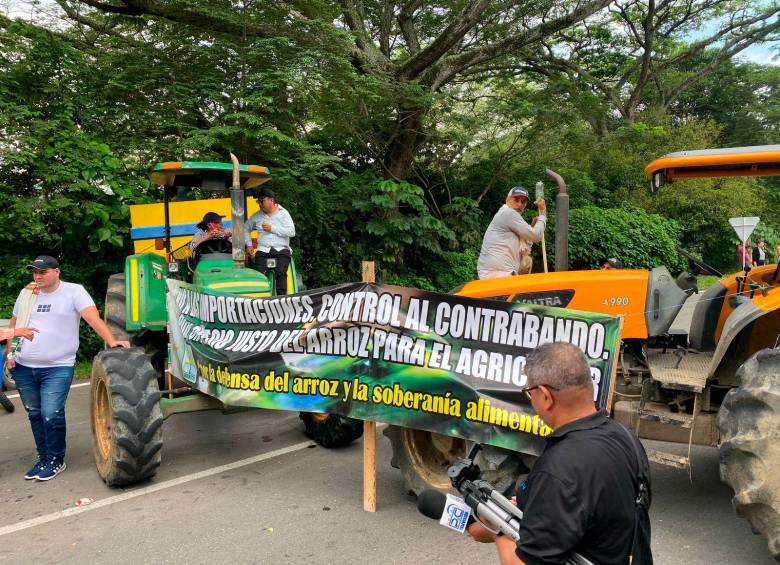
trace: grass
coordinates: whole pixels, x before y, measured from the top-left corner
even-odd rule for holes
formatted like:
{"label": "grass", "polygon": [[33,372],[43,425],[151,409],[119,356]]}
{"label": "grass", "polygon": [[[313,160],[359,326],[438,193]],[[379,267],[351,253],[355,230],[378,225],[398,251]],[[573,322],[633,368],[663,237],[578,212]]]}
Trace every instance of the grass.
{"label": "grass", "polygon": [[92,363],[89,361],[76,362],[74,373],[74,380],[89,380],[91,373]]}
{"label": "grass", "polygon": [[705,290],[713,284],[719,280],[719,278],[715,276],[707,275],[701,275],[697,277],[697,284],[700,292]]}
{"label": "grass", "polygon": [[[721,279],[715,276],[707,275],[699,275],[697,278],[697,282],[700,292],[705,290],[711,286],[715,283]],[[737,271],[730,273],[724,273],[723,278],[726,278],[743,272],[741,271]]]}

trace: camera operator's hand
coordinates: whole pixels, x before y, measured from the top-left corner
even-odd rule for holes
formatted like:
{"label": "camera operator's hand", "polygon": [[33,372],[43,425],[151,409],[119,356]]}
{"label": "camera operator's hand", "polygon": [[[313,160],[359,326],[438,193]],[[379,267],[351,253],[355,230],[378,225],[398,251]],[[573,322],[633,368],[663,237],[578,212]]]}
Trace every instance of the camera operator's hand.
{"label": "camera operator's hand", "polygon": [[516,551],[517,545],[512,539],[506,536],[498,536],[495,541],[500,563],[502,565],[525,565],[523,561],[517,556]]}
{"label": "camera operator's hand", "polygon": [[494,542],[497,536],[493,533],[488,530],[478,522],[475,522],[467,526],[467,531],[472,538],[476,541],[482,543],[490,543]]}

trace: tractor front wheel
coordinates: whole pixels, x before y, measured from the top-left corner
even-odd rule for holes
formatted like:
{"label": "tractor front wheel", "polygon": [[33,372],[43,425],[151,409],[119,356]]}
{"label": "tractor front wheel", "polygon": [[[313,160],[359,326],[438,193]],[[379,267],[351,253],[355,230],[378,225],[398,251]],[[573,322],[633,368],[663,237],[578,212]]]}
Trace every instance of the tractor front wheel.
{"label": "tractor front wheel", "polygon": [[[388,426],[384,433],[390,439],[392,447],[392,456],[391,465],[401,471],[404,479],[406,491],[418,496],[423,490],[436,489],[445,491],[451,488],[451,482],[447,472],[457,459],[466,456],[471,443],[464,439],[435,433],[396,426]],[[492,484],[495,489],[501,492],[509,492],[514,486],[521,473],[527,470],[521,459],[521,455],[507,450],[487,446],[479,454],[476,460],[483,472],[482,478]]]}
{"label": "tractor front wheel", "polygon": [[780,349],[763,349],[750,358],[738,369],[739,387],[728,392],[720,408],[717,419],[720,436],[719,452],[721,480],[730,486],[734,492],[732,502],[737,514],[748,520],[754,530],[766,536],[770,552],[776,560],[780,560]]}
{"label": "tractor front wheel", "polygon": [[330,448],[345,446],[360,438],[363,433],[363,421],[335,414],[329,414],[301,412],[299,416],[305,427],[305,434],[323,447]]}
{"label": "tractor front wheel", "polygon": [[94,359],[91,378],[91,418],[93,441],[93,451],[98,473],[108,486],[120,486],[133,484],[154,476],[161,462],[162,430],[163,417],[159,405],[160,393],[157,380],[157,373],[149,361],[149,356],[140,348],[102,350]]}

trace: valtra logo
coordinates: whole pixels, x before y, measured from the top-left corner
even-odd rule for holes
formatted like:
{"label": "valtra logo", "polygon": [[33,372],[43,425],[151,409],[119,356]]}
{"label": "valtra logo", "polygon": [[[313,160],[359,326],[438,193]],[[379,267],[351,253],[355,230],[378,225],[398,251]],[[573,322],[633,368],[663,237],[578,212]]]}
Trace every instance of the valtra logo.
{"label": "valtra logo", "polygon": [[569,289],[567,290],[561,290],[537,292],[530,293],[518,294],[513,298],[513,302],[531,304],[548,307],[566,307],[574,296],[574,290]]}

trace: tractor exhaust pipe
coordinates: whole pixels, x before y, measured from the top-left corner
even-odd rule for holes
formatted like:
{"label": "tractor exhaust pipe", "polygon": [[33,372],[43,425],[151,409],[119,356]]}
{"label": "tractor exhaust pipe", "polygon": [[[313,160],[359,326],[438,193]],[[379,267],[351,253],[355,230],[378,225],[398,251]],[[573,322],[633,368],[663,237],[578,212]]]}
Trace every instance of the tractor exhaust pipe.
{"label": "tractor exhaust pipe", "polygon": [[232,256],[234,263],[234,268],[243,268],[245,265],[245,196],[240,183],[240,172],[238,159],[234,154],[230,153],[230,157],[233,165],[233,172],[232,185],[230,190],[231,200],[232,245]]}
{"label": "tractor exhaust pipe", "polygon": [[545,173],[557,183],[559,189],[556,198],[556,215],[555,238],[555,271],[564,271],[568,270],[568,235],[569,213],[569,197],[565,182],[559,174],[549,169],[545,169]]}

